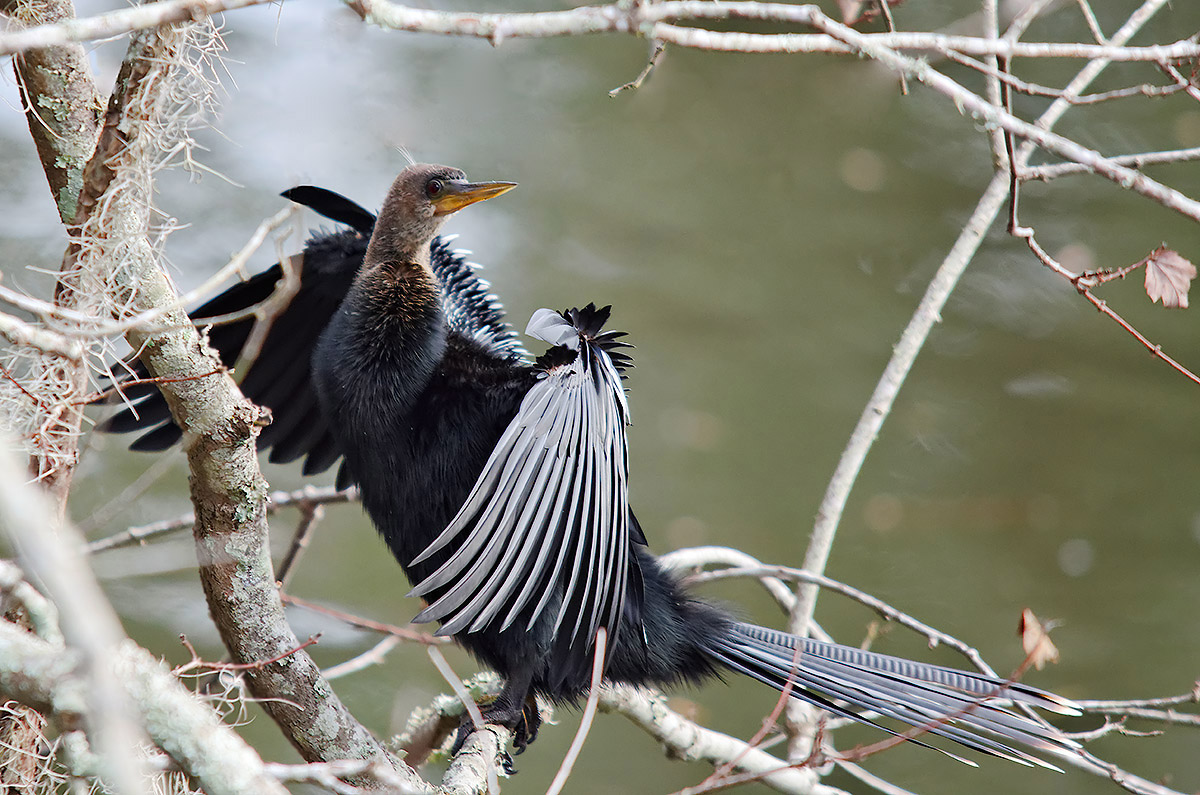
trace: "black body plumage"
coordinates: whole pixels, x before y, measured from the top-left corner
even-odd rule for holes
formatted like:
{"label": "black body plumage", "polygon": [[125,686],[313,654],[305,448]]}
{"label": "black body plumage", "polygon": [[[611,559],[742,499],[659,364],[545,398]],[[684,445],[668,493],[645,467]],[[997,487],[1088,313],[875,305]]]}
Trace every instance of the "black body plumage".
{"label": "black body plumage", "polygon": [[[414,165],[398,177],[378,220],[346,198],[315,188],[298,188],[284,194],[351,228],[311,238],[301,260],[301,289],[271,327],[259,357],[241,381],[246,395],[271,409],[275,419],[259,440],[275,462],[305,457],[305,472],[322,471],[343,457],[339,481],[359,484],[365,509],[427,606],[421,618],[440,621],[464,647],[507,679],[502,696],[484,714],[515,729],[519,748],[537,732],[533,694],[571,702],[587,691],[596,627],[605,626],[611,639],[604,677],[633,684],[673,685],[736,670],[781,691],[791,677],[794,696],[858,720],[863,709],[929,730],[976,750],[1028,764],[1046,764],[1010,742],[1062,754],[1075,746],[1055,730],[1005,708],[994,696],[1068,714],[1076,711],[1069,701],[1027,686],[798,637],[737,622],[722,610],[690,596],[650,553],[626,501],[624,427],[627,419],[621,375],[629,360],[616,333],[603,330],[610,311],[590,306],[560,314],[540,310],[530,327],[553,346],[534,362],[525,357],[497,302],[464,259],[434,235],[445,214],[508,189],[500,183],[470,183],[455,169]],[[132,446],[159,450],[180,438],[160,396],[137,386],[127,394],[141,402],[108,420],[106,431],[150,430]],[[277,266],[218,296],[193,314],[198,318],[229,312],[265,299],[283,273]],[[235,361],[251,330],[247,321],[212,329],[209,339],[227,364]]]}

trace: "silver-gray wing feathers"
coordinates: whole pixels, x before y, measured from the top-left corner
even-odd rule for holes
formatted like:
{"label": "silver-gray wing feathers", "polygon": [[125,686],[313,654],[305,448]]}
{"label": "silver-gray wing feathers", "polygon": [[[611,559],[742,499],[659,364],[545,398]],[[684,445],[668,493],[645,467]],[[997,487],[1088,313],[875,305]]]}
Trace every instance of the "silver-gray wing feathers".
{"label": "silver-gray wing feathers", "polygon": [[454,550],[441,566],[414,587],[410,596],[437,594],[415,620],[443,622],[438,634],[473,633],[496,623],[501,631],[521,617],[527,628],[552,609],[555,634],[565,627],[572,643],[590,647],[598,626],[605,626],[611,638],[619,626],[630,574],[631,540],[628,500],[628,458],[625,428],[630,418],[620,374],[629,358],[614,351],[613,331],[594,337],[607,314],[605,310],[597,324],[595,308],[565,314],[542,309],[535,312],[525,333],[565,349],[531,388],[491,454],[462,508],[438,538],[412,562],[418,563],[445,548]]}

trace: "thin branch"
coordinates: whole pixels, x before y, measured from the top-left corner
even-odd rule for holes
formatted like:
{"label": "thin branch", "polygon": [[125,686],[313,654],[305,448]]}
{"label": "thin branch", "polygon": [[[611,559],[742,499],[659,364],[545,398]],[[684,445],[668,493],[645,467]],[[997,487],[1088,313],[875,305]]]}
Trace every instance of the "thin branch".
{"label": "thin branch", "polygon": [[202,659],[184,635],[180,635],[180,640],[192,657],[191,661],[175,668],[174,673],[178,676],[196,670],[202,670],[208,672],[234,672],[259,671],[267,666],[278,662],[292,656],[309,647],[319,642],[320,634],[310,637],[304,642],[291,649],[285,650],[269,658],[242,663],[216,662],[210,662]]}
{"label": "thin branch", "polygon": [[1192,713],[1185,713],[1170,709],[1166,710],[1148,709],[1131,707],[1123,708],[1098,708],[1094,709],[1085,707],[1085,711],[1107,714],[1111,714],[1140,719],[1172,725],[1180,725],[1200,728],[1200,715]]}
{"label": "thin branch", "polygon": [[668,708],[664,697],[656,693],[649,693],[624,685],[607,685],[601,692],[600,711],[621,713],[661,743],[669,756],[686,761],[705,761],[717,767],[737,758],[736,768],[739,772],[759,774],[763,784],[777,791],[797,795],[847,795],[841,790],[822,783],[818,774],[813,768],[795,768],[774,756],[758,749],[749,748],[744,741],[699,725]]}
{"label": "thin branch", "polygon": [[[858,47],[828,33],[782,34],[718,33],[669,23],[702,20],[751,20],[810,26],[822,15],[816,6],[747,2],[713,4],[695,0],[671,0],[659,3],[588,6],[552,12],[498,13],[445,12],[400,5],[383,0],[349,0],[348,5],[369,23],[392,29],[441,35],[483,38],[497,45],[510,38],[542,38],[620,32],[702,49],[749,52],[818,52],[853,54]],[[1103,59],[1115,61],[1171,62],[1200,56],[1200,44],[1187,39],[1164,45],[1136,47],[1074,43],[1033,43],[919,32],[891,32],[862,35],[888,49],[924,53],[952,50],[974,56],[990,55],[1030,58]],[[0,56],[63,43],[109,38],[123,33],[261,3],[267,0],[168,0],[79,20],[0,34]]]}
{"label": "thin branch", "polygon": [[587,700],[579,726],[559,769],[546,792],[546,795],[559,795],[568,779],[589,732],[598,706],[607,642],[607,630],[601,626],[597,631],[594,648],[590,687]]}
{"label": "thin branch", "polygon": [[[477,733],[487,725],[478,706],[464,687],[461,680],[455,673],[440,650],[433,646],[427,648],[428,655],[438,671],[449,685],[468,713],[475,729],[473,733]],[[484,769],[488,795],[496,795],[499,791],[497,772],[497,766],[492,763],[496,760],[492,759],[485,762]]]}
{"label": "thin branch", "polygon": [[296,566],[304,552],[317,525],[324,516],[324,509],[321,503],[310,501],[304,501],[298,504],[301,516],[288,550],[283,560],[277,570],[277,579],[280,588],[286,590],[296,570]]}
{"label": "thin branch", "polygon": [[45,24],[0,34],[0,56],[75,42],[102,40],[139,30],[159,27],[169,23],[200,19],[223,11],[276,1],[272,0],[165,0],[85,18],[52,24]]}
{"label": "thin branch", "polygon": [[404,640],[416,642],[428,646],[440,645],[453,642],[451,638],[433,635],[415,630],[409,627],[402,627],[357,616],[331,608],[282,592],[280,598],[284,604],[303,608],[329,616],[352,626],[394,636]]}
{"label": "thin branch", "polygon": [[0,313],[0,334],[16,346],[33,347],[47,353],[56,354],[74,362],[82,361],[83,347],[79,341],[70,339],[63,335],[25,322],[11,315]]}
{"label": "thin branch", "polygon": [[[998,79],[1016,91],[1027,95],[1052,98],[1063,98],[1072,105],[1094,105],[1114,100],[1137,97],[1152,98],[1159,98],[1172,95],[1186,89],[1186,85],[1173,84],[1169,85],[1144,84],[1090,94],[1076,95],[1066,95],[1062,89],[1045,86],[1020,79],[1009,73],[953,51],[946,51],[943,55],[950,60],[973,69],[990,78]],[[1001,105],[997,102],[992,104]]]}
{"label": "thin branch", "polygon": [[633,80],[609,91],[609,96],[615,97],[626,91],[639,89],[649,77],[659,63],[661,56],[665,53],[666,47],[662,41],[654,41],[651,54],[645,67]]}
{"label": "thin branch", "polygon": [[1200,386],[1200,377],[1163,351],[1161,347],[1151,341],[1129,323],[1119,314],[1108,306],[1107,302],[1097,297],[1090,289],[1082,274],[1075,274],[1061,265],[1042,248],[1036,241],[1033,229],[1028,227],[1017,227],[1011,231],[1014,236],[1024,239],[1032,252],[1046,267],[1072,284],[1080,294],[1100,312],[1111,319],[1139,342],[1154,356],[1196,384]]}
{"label": "thin branch", "polygon": [[1146,699],[1124,700],[1076,700],[1077,704],[1089,711],[1114,712],[1126,709],[1172,706],[1185,703],[1200,703],[1200,682],[1197,682],[1190,692],[1174,696]]}
{"label": "thin branch", "polygon": [[350,659],[322,671],[325,680],[332,681],[365,669],[370,666],[383,663],[388,653],[401,643],[402,638],[395,634],[388,634],[370,649]]}
{"label": "thin branch", "polygon": [[1097,43],[1102,45],[1109,44],[1101,29],[1098,21],[1088,1],[1089,0],[1076,0],[1093,37]]}
{"label": "thin branch", "polygon": [[[995,55],[985,57],[986,65],[979,65],[989,73],[985,82],[986,99],[993,105],[999,105],[1002,99],[1001,94],[999,60]],[[984,36],[991,41],[1000,39],[999,28],[999,15],[998,0],[983,0],[981,11],[983,18]],[[1006,166],[1006,157],[1002,133],[997,129],[991,129],[989,133],[994,167],[1001,168]],[[972,60],[951,51],[945,54],[955,60],[959,58],[977,63]]]}
{"label": "thin branch", "polygon": [[1183,74],[1174,66],[1164,61],[1159,63],[1160,69],[1173,79],[1178,87],[1186,92],[1194,100],[1200,101],[1200,87],[1194,84],[1193,81]]}
{"label": "thin branch", "polygon": [[368,779],[387,787],[389,792],[398,795],[427,795],[427,791],[412,787],[410,783],[396,775],[393,769],[377,761],[352,759],[318,763],[294,764],[264,763],[264,773],[280,781],[315,784],[337,793],[364,793],[364,789],[346,784],[344,778]]}
{"label": "thin branch", "polygon": [[[1108,157],[1110,161],[1134,168],[1138,168],[1151,165],[1190,161],[1200,159],[1200,147],[1182,149],[1150,152],[1113,156]],[[1069,162],[1063,163],[1022,168],[1019,173],[1022,181],[1048,181],[1059,177],[1087,173],[1091,173],[1091,169],[1087,164]]]}
{"label": "thin branch", "polygon": [[[195,514],[190,512],[176,518],[128,528],[124,531],[88,543],[84,548],[85,554],[95,554],[113,549],[140,544],[192,528],[195,522]],[[356,501],[358,497],[357,489],[353,488],[340,491],[333,487],[307,487],[291,492],[274,492],[268,497],[267,514],[273,514],[283,508],[299,504],[324,505]],[[181,379],[167,379],[175,382]]]}

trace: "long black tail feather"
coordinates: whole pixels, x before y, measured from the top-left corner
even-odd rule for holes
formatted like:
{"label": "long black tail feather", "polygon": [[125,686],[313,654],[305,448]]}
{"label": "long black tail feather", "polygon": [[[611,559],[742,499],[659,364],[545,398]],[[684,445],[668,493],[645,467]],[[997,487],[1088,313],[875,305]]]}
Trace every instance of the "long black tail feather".
{"label": "long black tail feather", "polygon": [[705,639],[705,652],[717,662],[780,691],[792,680],[792,695],[838,715],[874,725],[894,735],[898,733],[858,713],[861,709],[917,727],[980,752],[1027,765],[1059,769],[1048,762],[1007,744],[1013,742],[1041,751],[1060,754],[1078,749],[1078,744],[1055,729],[1004,706],[1016,702],[1067,715],[1081,714],[1077,706],[1068,700],[1039,689],[978,674],[908,660],[809,639],[743,623],[733,623],[725,633]]}

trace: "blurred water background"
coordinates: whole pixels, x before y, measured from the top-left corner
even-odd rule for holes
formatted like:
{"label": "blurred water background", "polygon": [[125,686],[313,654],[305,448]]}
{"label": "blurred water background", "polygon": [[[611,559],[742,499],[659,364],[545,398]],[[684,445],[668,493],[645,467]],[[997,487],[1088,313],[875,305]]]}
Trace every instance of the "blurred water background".
{"label": "blurred water background", "polygon": [[[279,191],[303,183],[325,186],[375,208],[405,158],[458,165],[474,178],[518,180],[520,189],[451,220],[520,328],[535,308],[612,302],[614,326],[630,331],[638,366],[631,379],[633,504],[655,549],[730,543],[764,560],[799,566],[818,502],[854,423],[928,281],[991,177],[984,133],[949,102],[919,87],[902,97],[892,79],[859,60],[817,56],[752,56],[670,51],[645,87],[612,99],[606,92],[636,76],[647,56],[646,43],[619,36],[504,43],[417,36],[370,29],[337,2],[293,1],[228,14],[225,93],[215,131],[201,132],[205,164],[229,179],[165,174],[159,206],[188,226],[171,237],[167,254],[181,287],[197,285],[282,204]],[[1054,635],[1063,661],[1027,681],[1077,698],[1134,698],[1187,692],[1200,674],[1200,453],[1200,389],[1152,358],[999,230],[992,231],[924,350],[859,480],[843,521],[828,572],[974,644],[1003,672],[1023,659],[1014,630],[1022,607],[1063,623]],[[1191,223],[1099,179],[1078,178],[1026,189],[1021,210],[1048,248],[1076,268],[1128,265],[1164,241],[1200,261],[1200,231]],[[181,632],[213,660],[222,655],[197,582],[190,537],[106,555],[94,561],[131,634],[158,653],[182,662]],[[406,581],[356,505],[330,508],[293,585],[296,594],[397,624],[416,613]],[[44,285],[26,266],[57,267],[65,241],[6,69],[0,118],[0,259],[6,285]],[[115,499],[156,460],[123,450],[123,439],[95,439],[84,461],[69,511],[95,537],[187,511],[186,470],[179,453],[144,495]],[[567,790],[573,793],[664,793],[703,779],[709,769],[665,760],[654,743],[617,716],[599,719]],[[976,771],[913,746],[871,758],[870,770],[922,793],[1116,792],[1092,776],[1020,770],[985,758]],[[1078,110],[1061,129],[1109,153],[1200,145],[1200,106],[1178,97]],[[386,736],[444,685],[419,648],[401,648],[378,666],[336,683],[337,691],[371,729]],[[1175,729],[1158,738],[1107,738],[1093,744],[1096,753],[1187,792],[1200,789],[1196,731]],[[1101,288],[1113,306],[1185,364],[1200,369],[1200,315],[1152,307],[1137,278]],[[677,703],[721,731],[749,737],[775,701],[773,692],[741,680],[679,693]],[[505,792],[543,792],[570,740],[577,715],[559,711],[560,727],[543,733]],[[331,665],[369,648],[376,638],[295,609],[296,633],[325,632],[313,655]],[[860,643],[873,616],[859,606],[826,594],[817,617],[843,643]],[[1140,40],[1166,42],[1200,28],[1200,7],[1186,1],[1163,13]],[[756,587],[742,582],[709,589],[760,623],[784,621]],[[898,8],[900,27],[918,30],[976,6],[960,1]],[[1030,40],[1087,36],[1070,2],[1033,28]],[[957,658],[893,629],[874,648],[957,665]],[[270,721],[260,716],[242,730],[273,760],[295,758]],[[1194,196],[1200,194],[1200,166],[1189,164],[1152,172]],[[124,40],[93,48],[103,86],[111,84]],[[1150,70],[1111,68],[1099,88],[1152,78]],[[1110,33],[1137,4],[1122,0],[1098,9]],[[273,544],[282,553],[297,519],[286,512],[272,521]],[[274,489],[303,483],[295,467],[267,467]],[[1034,69],[1042,83],[1072,75],[1070,63]],[[838,736],[841,746],[880,739],[876,732],[852,730]],[[454,649],[451,660],[465,676],[475,665]],[[1030,115],[1045,102],[1019,98],[1018,109]],[[830,781],[858,792],[862,786],[837,775]],[[527,0],[522,11],[561,7]],[[253,268],[276,260],[268,246]],[[109,7],[87,0],[81,15]]]}

